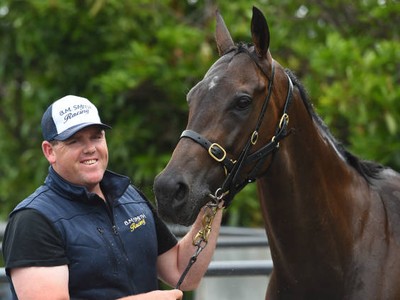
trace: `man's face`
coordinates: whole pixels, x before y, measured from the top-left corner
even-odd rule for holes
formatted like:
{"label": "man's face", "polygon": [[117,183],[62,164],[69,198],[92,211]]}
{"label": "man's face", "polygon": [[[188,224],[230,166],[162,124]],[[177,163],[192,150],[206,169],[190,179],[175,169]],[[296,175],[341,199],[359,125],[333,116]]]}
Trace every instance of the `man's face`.
{"label": "man's face", "polygon": [[50,163],[58,174],[66,180],[74,184],[81,185],[87,187],[89,191],[94,192],[99,187],[98,184],[102,179],[108,164],[108,150],[104,130],[97,126],[89,126],[79,131],[67,140],[57,142],[51,146],[50,154],[46,156]]}

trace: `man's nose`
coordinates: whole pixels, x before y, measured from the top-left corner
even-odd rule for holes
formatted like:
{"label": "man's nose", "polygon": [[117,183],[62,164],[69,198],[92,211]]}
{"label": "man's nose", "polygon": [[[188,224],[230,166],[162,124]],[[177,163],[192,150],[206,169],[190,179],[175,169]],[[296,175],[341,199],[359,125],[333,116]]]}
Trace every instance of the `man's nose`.
{"label": "man's nose", "polygon": [[96,147],[95,147],[94,143],[90,142],[86,142],[84,146],[84,153],[94,153],[96,151]]}

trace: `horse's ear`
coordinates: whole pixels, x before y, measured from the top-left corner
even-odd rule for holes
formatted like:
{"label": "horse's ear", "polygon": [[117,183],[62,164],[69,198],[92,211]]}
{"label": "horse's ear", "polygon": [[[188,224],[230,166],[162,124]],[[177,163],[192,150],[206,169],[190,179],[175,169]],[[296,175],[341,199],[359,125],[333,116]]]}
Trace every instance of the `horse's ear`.
{"label": "horse's ear", "polygon": [[270,37],[269,28],[266,20],[262,12],[257,8],[253,6],[253,14],[251,22],[251,26],[252,40],[255,47],[256,52],[259,57],[266,57],[269,47],[270,41]]}
{"label": "horse's ear", "polygon": [[234,43],[229,32],[221,15],[217,9],[216,14],[216,28],[215,37],[219,54],[221,57],[223,55],[234,46]]}

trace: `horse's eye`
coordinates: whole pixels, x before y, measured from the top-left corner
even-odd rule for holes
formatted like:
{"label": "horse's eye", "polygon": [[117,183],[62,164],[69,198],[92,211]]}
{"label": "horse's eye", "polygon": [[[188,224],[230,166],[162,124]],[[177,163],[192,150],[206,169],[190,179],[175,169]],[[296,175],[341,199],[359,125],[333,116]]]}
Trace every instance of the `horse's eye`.
{"label": "horse's eye", "polygon": [[242,110],[243,110],[250,106],[252,99],[248,96],[241,96],[237,101],[236,105],[237,109]]}

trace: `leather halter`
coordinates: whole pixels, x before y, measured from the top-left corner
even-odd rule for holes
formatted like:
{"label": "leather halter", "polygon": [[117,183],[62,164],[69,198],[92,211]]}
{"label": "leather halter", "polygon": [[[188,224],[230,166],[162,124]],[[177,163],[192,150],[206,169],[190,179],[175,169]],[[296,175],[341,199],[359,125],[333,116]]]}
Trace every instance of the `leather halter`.
{"label": "leather halter", "polygon": [[[293,84],[289,76],[286,74],[288,81],[288,90],[285,103],[279,123],[276,127],[274,135],[268,143],[253,153],[249,154],[250,148],[258,142],[258,134],[269,102],[271,97],[275,71],[275,64],[272,60],[271,71],[271,78],[268,85],[268,92],[257,121],[255,129],[242,150],[239,156],[236,160],[228,158],[225,149],[217,143],[213,143],[208,140],[193,130],[184,130],[179,138],[188,138],[194,141],[206,149],[211,157],[218,162],[222,164],[225,170],[226,177],[221,188],[216,191],[215,195],[210,195],[214,198],[224,199],[224,206],[227,207],[231,202],[236,194],[248,184],[255,181],[257,174],[263,163],[269,154],[274,154],[279,147],[279,143],[283,138],[287,136],[287,129],[289,118],[287,111],[292,100],[293,90]],[[256,163],[245,179],[241,180],[240,175],[242,168],[249,163]]]}

